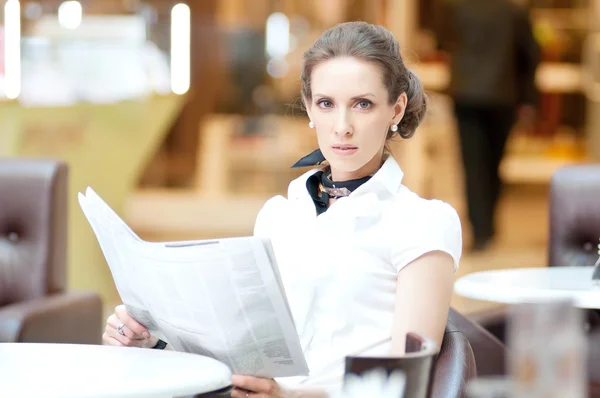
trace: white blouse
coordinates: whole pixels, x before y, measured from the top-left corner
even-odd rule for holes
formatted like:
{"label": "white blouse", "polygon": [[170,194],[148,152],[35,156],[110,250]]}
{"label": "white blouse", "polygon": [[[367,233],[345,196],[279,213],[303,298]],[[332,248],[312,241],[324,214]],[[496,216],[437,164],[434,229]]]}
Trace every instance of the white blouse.
{"label": "white blouse", "polygon": [[299,388],[303,386],[323,388],[334,393],[341,387],[344,370],[344,358],[348,355],[390,355],[397,275],[401,269],[419,257],[431,251],[443,251],[453,256],[455,271],[458,266],[462,248],[461,224],[456,211],[449,205],[441,201],[423,199],[402,185],[403,172],[391,155],[375,175],[348,196],[337,200],[325,213],[317,216],[314,203],[306,187],[306,180],[319,169],[313,169],[290,183],[287,198],[276,196],[266,203],[257,217],[254,234],[271,240],[302,347],[310,369],[309,377],[278,378],[277,382],[286,387]]}

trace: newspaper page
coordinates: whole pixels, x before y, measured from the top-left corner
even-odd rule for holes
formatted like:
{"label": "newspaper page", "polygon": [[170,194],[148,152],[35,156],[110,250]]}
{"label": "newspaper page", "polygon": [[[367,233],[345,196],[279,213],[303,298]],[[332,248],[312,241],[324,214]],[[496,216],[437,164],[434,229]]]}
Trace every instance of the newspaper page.
{"label": "newspaper page", "polygon": [[93,230],[109,266],[117,289],[130,314],[154,335],[168,342],[174,349],[212,357],[228,365],[233,373],[273,378],[308,375],[307,366],[269,241],[254,237],[247,237],[181,242],[148,242],[139,238],[130,227],[89,187],[84,195],[79,193],[79,203]]}

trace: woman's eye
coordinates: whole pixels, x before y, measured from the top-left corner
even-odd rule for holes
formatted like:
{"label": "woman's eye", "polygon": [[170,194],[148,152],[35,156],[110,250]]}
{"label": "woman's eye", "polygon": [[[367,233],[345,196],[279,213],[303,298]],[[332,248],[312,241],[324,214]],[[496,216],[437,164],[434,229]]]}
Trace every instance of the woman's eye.
{"label": "woman's eye", "polygon": [[321,100],[323,101],[319,101],[318,105],[322,108],[328,108],[332,106],[332,105],[331,101],[325,100]]}
{"label": "woman's eye", "polygon": [[357,103],[357,106],[361,109],[369,109],[371,107],[372,103],[369,101],[361,101]]}

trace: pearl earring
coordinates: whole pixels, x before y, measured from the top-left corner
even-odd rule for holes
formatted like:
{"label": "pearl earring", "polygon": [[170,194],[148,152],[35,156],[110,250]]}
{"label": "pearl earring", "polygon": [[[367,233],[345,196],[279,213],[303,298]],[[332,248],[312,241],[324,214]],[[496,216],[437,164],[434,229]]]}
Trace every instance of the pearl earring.
{"label": "pearl earring", "polygon": [[310,121],[308,125],[309,125],[310,128],[315,128],[315,126],[314,122]]}
{"label": "pearl earring", "polygon": [[390,127],[390,128],[392,132],[397,132],[398,130],[398,126],[395,124]]}

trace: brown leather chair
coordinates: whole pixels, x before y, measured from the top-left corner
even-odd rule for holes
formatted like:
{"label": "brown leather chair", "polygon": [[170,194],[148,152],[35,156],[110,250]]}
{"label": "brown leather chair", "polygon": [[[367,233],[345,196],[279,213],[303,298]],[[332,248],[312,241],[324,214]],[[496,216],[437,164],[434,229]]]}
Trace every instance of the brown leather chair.
{"label": "brown leather chair", "polygon": [[345,374],[350,374],[363,375],[368,371],[374,369],[384,369],[389,374],[396,370],[400,370],[406,375],[406,384],[404,396],[407,398],[424,398],[428,397],[429,387],[433,368],[433,364],[437,351],[435,343],[427,338],[414,333],[408,333],[406,340],[406,354],[400,357],[384,357],[350,356],[346,357],[346,365]]}
{"label": "brown leather chair", "polygon": [[[598,244],[600,236],[600,164],[588,164],[564,167],[560,169],[553,175],[550,194],[550,229],[548,253],[549,266],[592,266],[598,258]],[[600,313],[596,310],[590,310],[585,313],[591,331],[600,328]]]}
{"label": "brown leather chair", "polygon": [[506,367],[505,348],[504,344],[488,331],[475,322],[451,308],[449,312],[448,323],[454,325],[466,338],[469,342],[473,352],[478,376],[482,377],[506,375]]}
{"label": "brown leather chair", "polygon": [[68,168],[64,163],[47,160],[17,159],[1,159],[0,164],[0,342],[46,342],[100,344],[103,323],[101,299],[96,293],[66,291],[67,199]]}
{"label": "brown leather chair", "polygon": [[445,398],[464,397],[466,394],[466,389],[469,381],[475,378],[478,374],[477,364],[471,344],[463,330],[454,321],[456,320],[449,317],[443,340],[442,345],[434,363],[432,379],[430,386],[430,398]]}
{"label": "brown leather chair", "polygon": [[[597,248],[600,235],[600,164],[587,164],[563,167],[555,172],[550,182],[549,213],[549,227],[548,266],[591,266],[598,259]],[[505,310],[501,308],[490,312],[486,311],[468,316],[473,320],[479,323],[503,342],[505,341]],[[600,325],[600,316],[597,310],[587,311],[587,320],[591,329],[597,329]]]}
{"label": "brown leather chair", "polygon": [[588,396],[591,398],[600,398],[600,332],[596,331],[588,334],[587,350],[588,348],[587,357],[587,366],[588,388]]}
{"label": "brown leather chair", "polygon": [[434,342],[415,334],[411,334],[407,336],[406,348],[407,354],[401,357],[346,357],[346,373],[361,374],[368,370],[381,367],[389,372],[399,369],[405,372],[407,379],[405,398],[452,398],[465,396],[468,382],[477,376],[475,360],[469,342],[463,333],[452,323],[448,322],[441,347],[439,353],[436,354]]}
{"label": "brown leather chair", "polygon": [[581,165],[564,167],[557,171],[552,178],[550,194],[550,219],[549,266],[589,266],[594,264],[598,257],[597,248],[600,235],[600,164],[593,165]]}
{"label": "brown leather chair", "polygon": [[[395,370],[402,370],[406,376],[405,398],[425,398],[429,396],[428,394],[433,367],[437,351],[434,342],[426,338],[413,333],[408,333],[406,341],[406,348],[407,354],[401,357],[379,357],[357,356],[347,356],[345,362],[345,374],[349,374],[362,375],[368,371],[377,368],[384,369],[389,374]],[[195,395],[194,398],[221,398],[231,396],[231,387],[218,391]],[[451,344],[451,350],[444,354],[444,359],[452,352],[455,345]],[[453,377],[451,373],[440,377],[445,380],[449,377]],[[440,395],[446,398],[453,395]]]}
{"label": "brown leather chair", "polygon": [[[360,375],[371,369],[382,368],[389,373],[398,369],[404,371],[407,377],[407,383],[404,398],[456,398],[465,396],[468,382],[477,376],[476,364],[470,344],[460,328],[453,324],[454,317],[450,317],[446,329],[440,351],[436,354],[435,345],[431,340],[413,333],[407,335],[406,346],[407,355],[400,357],[381,357],[347,356],[345,374],[351,373]],[[196,398],[218,398],[230,396],[231,391],[230,387],[220,391],[193,396]]]}

